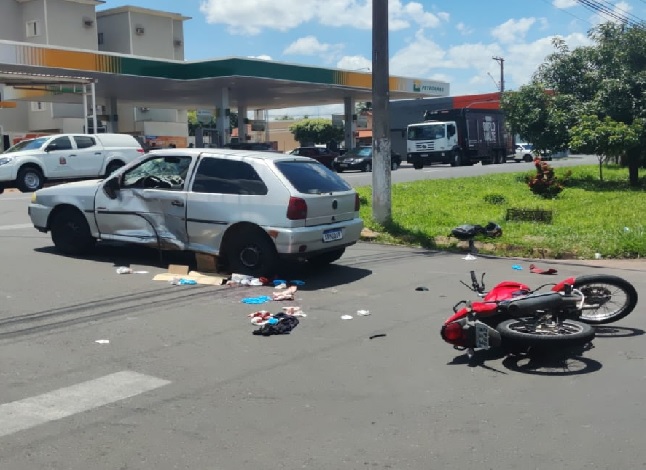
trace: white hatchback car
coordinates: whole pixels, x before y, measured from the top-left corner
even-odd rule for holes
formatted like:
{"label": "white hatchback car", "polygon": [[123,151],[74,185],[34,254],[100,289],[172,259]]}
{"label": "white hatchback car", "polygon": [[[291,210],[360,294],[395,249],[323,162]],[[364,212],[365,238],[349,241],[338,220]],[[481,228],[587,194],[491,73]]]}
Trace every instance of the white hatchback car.
{"label": "white hatchback car", "polygon": [[537,157],[537,153],[534,149],[532,144],[526,143],[520,143],[516,145],[515,152],[513,158],[515,162],[532,162]]}
{"label": "white hatchback car", "polygon": [[279,258],[304,259],[311,263],[328,264],[340,259],[346,247],[359,241],[363,223],[359,215],[359,196],[353,188],[335,173],[313,159],[270,152],[220,149],[169,149],[149,153],[119,170],[107,179],[70,183],[43,189],[34,193],[29,209],[29,215],[35,227],[42,232],[50,231],[56,249],[66,254],[77,255],[89,251],[98,239],[136,243],[164,249],[184,250],[217,255],[232,272],[261,276],[274,274]]}

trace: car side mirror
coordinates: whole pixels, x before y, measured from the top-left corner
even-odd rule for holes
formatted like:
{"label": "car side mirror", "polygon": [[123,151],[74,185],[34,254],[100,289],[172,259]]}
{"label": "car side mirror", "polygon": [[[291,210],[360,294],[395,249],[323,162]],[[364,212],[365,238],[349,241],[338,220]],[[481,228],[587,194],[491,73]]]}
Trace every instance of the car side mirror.
{"label": "car side mirror", "polygon": [[117,199],[117,195],[120,188],[120,181],[119,177],[113,177],[109,179],[104,183],[103,189],[106,195],[111,199]]}

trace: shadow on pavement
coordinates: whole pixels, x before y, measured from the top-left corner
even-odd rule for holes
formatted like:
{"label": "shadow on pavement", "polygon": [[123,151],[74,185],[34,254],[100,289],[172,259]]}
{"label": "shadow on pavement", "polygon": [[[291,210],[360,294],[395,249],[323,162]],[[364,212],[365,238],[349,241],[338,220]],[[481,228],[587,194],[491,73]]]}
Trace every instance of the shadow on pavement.
{"label": "shadow on pavement", "polygon": [[[188,265],[190,270],[198,270],[194,254],[186,251],[164,251],[160,254],[158,250],[137,245],[101,242],[90,255],[79,257],[68,257],[74,259],[82,259],[105,263],[110,263],[115,267],[126,266],[155,267],[166,270],[169,264]],[[279,266],[277,278],[288,280],[300,280],[306,283],[298,289],[304,291],[309,291],[323,289],[352,283],[370,275],[373,271],[363,268],[341,264],[333,264],[323,267],[313,267],[304,262],[284,262]],[[53,246],[34,249],[38,252],[67,257],[59,252]],[[222,276],[229,273],[221,272]],[[342,258],[340,263],[344,263]]]}
{"label": "shadow on pavement", "polygon": [[595,338],[621,338],[637,336],[643,335],[646,331],[636,328],[623,327],[611,326],[595,326]]}
{"label": "shadow on pavement", "polygon": [[599,371],[602,367],[601,363],[593,359],[582,357],[583,352],[594,347],[590,345],[586,345],[582,347],[572,348],[556,351],[535,350],[524,354],[515,354],[507,356],[502,362],[503,366],[512,371],[526,374],[544,376],[565,376],[580,375]]}

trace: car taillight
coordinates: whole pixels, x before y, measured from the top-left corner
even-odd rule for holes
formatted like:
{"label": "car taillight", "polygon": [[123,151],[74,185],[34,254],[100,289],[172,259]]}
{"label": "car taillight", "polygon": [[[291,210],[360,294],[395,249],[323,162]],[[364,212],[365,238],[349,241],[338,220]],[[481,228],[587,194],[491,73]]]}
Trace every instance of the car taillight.
{"label": "car taillight", "polygon": [[146,152],[144,150],[143,148],[139,148],[138,147],[137,152],[142,154]]}
{"label": "car taillight", "polygon": [[357,212],[360,210],[360,198],[358,193],[355,193],[355,202],[354,211]]}
{"label": "car taillight", "polygon": [[307,204],[305,200],[300,198],[294,197],[290,197],[287,210],[287,218],[291,220],[302,220],[307,218]]}
{"label": "car taillight", "polygon": [[459,346],[464,346],[467,340],[467,336],[465,331],[460,323],[454,322],[443,326],[441,331],[441,335],[444,340],[449,343]]}

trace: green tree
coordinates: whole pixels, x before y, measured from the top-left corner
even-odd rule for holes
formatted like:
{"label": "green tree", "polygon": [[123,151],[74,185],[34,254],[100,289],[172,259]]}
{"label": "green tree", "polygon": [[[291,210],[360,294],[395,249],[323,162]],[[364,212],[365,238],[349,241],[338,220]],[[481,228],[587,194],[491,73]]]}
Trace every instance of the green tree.
{"label": "green tree", "polygon": [[290,132],[294,135],[295,140],[303,146],[310,144],[321,144],[330,142],[332,139],[338,142],[343,139],[343,130],[333,126],[331,119],[316,118],[314,119],[305,119],[293,124],[289,128]]}
{"label": "green tree", "polygon": [[619,162],[626,158],[628,153],[637,150],[640,145],[640,137],[643,133],[644,125],[641,119],[637,119],[630,125],[616,121],[608,116],[601,120],[595,115],[587,115],[582,117],[578,124],[570,128],[572,150],[588,153],[593,153],[598,156],[599,164],[599,178],[603,181],[603,163],[609,159]]}
{"label": "green tree", "polygon": [[505,111],[507,124],[512,132],[520,135],[529,142],[531,142],[537,150],[543,152],[553,150],[559,150],[567,148],[569,142],[568,127],[574,123],[573,115],[566,111],[569,107],[569,95],[558,95],[545,90],[545,87],[537,83],[532,83],[521,87],[517,92],[507,92],[502,95],[501,108]]}
{"label": "green tree", "polygon": [[[543,126],[562,137],[571,128],[582,122],[585,116],[596,116],[599,120],[597,126],[600,133],[618,132],[610,145],[609,139],[601,146],[614,157],[620,152],[621,163],[628,166],[630,184],[636,187],[639,183],[638,168],[646,159],[646,148],[642,120],[646,118],[646,29],[640,26],[630,27],[621,24],[607,23],[594,28],[588,33],[593,45],[569,50],[561,39],[554,40],[555,50],[537,70],[528,89],[519,89],[520,97],[514,99],[509,96],[516,92],[507,92],[503,98],[504,108],[511,117],[512,130],[521,128],[519,115],[523,112],[527,113],[525,119],[531,122],[525,126],[535,130]],[[635,133],[640,145],[632,146],[633,138],[626,138],[626,130],[605,121],[606,117],[617,123],[623,123]],[[553,100],[547,100],[535,92],[541,89],[553,93]],[[580,130],[586,129],[589,138],[593,122],[587,121]],[[617,142],[623,142],[622,152],[610,149]],[[588,141],[579,140],[580,148],[590,148]]]}

